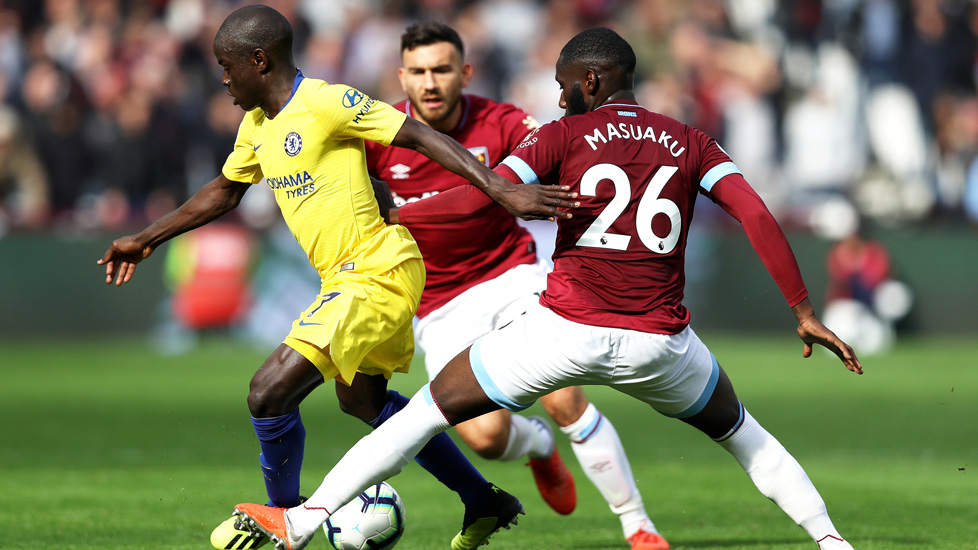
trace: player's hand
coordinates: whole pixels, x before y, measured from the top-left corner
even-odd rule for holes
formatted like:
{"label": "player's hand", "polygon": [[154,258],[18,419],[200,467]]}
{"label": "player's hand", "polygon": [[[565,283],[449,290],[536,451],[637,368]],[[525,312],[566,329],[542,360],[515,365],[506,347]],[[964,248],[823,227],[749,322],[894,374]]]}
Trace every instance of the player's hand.
{"label": "player's hand", "polygon": [[561,210],[579,207],[581,202],[572,200],[577,198],[579,194],[570,192],[568,186],[532,184],[534,185],[511,184],[489,196],[508,210],[511,214],[525,220],[547,220],[554,221],[558,218],[568,219],[572,217],[571,211]]}
{"label": "player's hand", "polygon": [[837,355],[847,369],[858,374],[863,374],[863,369],[852,348],[821,323],[814,314],[813,309],[807,297],[792,309],[798,320],[797,332],[800,339],[804,342],[803,357],[807,358],[811,356],[813,351],[813,345],[817,344],[825,347]]}
{"label": "player's hand", "polygon": [[115,285],[119,286],[131,280],[138,263],[152,254],[154,248],[137,242],[134,236],[127,236],[114,240],[109,248],[97,264],[106,266],[106,283],[111,284],[115,276]]}

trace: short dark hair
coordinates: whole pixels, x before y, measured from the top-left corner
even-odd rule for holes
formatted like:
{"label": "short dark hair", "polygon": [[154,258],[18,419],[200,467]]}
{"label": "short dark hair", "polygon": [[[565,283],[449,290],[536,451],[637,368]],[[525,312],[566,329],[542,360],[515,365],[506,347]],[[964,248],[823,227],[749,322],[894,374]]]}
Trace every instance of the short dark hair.
{"label": "short dark hair", "polygon": [[559,58],[559,63],[563,66],[576,62],[582,62],[586,64],[592,64],[605,68],[619,67],[625,69],[626,73],[634,73],[636,65],[636,57],[634,51],[627,41],[614,31],[604,27],[597,27],[583,31],[574,37],[562,48]]}
{"label": "short dark hair", "polygon": [[264,49],[270,55],[278,59],[292,60],[293,31],[289,22],[282,14],[270,7],[262,5],[249,5],[232,12],[224,21],[215,36],[215,43],[220,42],[237,55],[249,55],[254,48]]}
{"label": "short dark hair", "polygon": [[400,50],[402,53],[406,50],[412,50],[416,47],[430,45],[442,42],[448,42],[455,46],[459,53],[461,58],[464,59],[464,47],[461,39],[458,33],[451,27],[443,23],[436,21],[427,21],[411,24],[401,36],[401,46]]}

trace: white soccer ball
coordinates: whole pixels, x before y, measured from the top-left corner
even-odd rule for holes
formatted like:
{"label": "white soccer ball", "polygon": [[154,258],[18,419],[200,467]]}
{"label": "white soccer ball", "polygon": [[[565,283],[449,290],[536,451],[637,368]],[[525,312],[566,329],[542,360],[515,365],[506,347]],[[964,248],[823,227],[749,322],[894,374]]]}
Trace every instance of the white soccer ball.
{"label": "white soccer ball", "polygon": [[370,487],[329,517],[323,526],[324,531],[330,544],[337,550],[385,550],[393,548],[403,533],[405,522],[405,512],[401,498],[391,485],[386,482],[382,482]]}

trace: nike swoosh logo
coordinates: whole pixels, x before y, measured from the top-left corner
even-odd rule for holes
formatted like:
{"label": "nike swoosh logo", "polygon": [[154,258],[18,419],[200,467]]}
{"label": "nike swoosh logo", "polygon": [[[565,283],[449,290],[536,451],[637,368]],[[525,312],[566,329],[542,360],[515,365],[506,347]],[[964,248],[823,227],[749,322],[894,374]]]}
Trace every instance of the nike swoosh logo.
{"label": "nike swoosh logo", "polygon": [[256,152],[263,144],[260,144],[256,146],[253,146],[253,150]]}
{"label": "nike swoosh logo", "polygon": [[320,323],[306,322],[304,320],[300,320],[298,324],[301,326],[321,325],[324,323]]}

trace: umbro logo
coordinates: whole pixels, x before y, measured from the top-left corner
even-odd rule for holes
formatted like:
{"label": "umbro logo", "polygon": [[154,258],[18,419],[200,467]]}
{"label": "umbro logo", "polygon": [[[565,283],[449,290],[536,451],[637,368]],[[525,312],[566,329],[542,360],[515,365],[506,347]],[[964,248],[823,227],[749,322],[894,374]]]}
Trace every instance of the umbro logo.
{"label": "umbro logo", "polygon": [[409,178],[410,174],[411,167],[400,163],[391,167],[390,170],[392,174],[392,179],[405,179]]}

